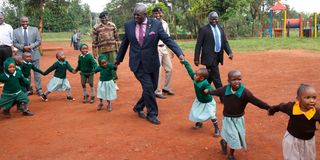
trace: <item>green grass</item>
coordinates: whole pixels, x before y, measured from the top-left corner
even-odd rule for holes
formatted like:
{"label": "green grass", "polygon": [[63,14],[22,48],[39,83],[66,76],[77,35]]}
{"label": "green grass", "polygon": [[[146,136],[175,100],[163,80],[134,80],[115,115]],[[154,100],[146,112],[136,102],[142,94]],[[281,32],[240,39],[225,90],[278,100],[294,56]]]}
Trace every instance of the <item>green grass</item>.
{"label": "green grass", "polygon": [[[275,50],[288,49],[302,49],[314,51],[320,51],[320,37],[316,38],[299,38],[294,36],[287,38],[246,38],[234,40],[229,40],[230,46],[234,52],[247,52]],[[70,44],[71,32],[62,32],[60,33],[43,33],[42,38],[45,43],[64,44]],[[179,46],[187,53],[194,53],[194,49],[196,40],[189,40],[187,41],[178,41]],[[83,35],[81,40],[89,44],[91,43],[91,37],[88,35]]]}

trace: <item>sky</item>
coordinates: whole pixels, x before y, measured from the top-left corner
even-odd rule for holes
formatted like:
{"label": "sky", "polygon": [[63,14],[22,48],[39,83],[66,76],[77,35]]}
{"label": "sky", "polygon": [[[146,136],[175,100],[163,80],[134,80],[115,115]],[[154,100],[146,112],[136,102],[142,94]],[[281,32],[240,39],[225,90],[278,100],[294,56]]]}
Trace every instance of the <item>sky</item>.
{"label": "sky", "polygon": [[[281,0],[281,2],[287,4],[292,8],[299,12],[311,13],[316,12],[320,13],[320,0]],[[99,13],[102,12],[107,3],[111,1],[112,0],[82,0],[82,3],[87,3],[90,7],[91,11]]]}

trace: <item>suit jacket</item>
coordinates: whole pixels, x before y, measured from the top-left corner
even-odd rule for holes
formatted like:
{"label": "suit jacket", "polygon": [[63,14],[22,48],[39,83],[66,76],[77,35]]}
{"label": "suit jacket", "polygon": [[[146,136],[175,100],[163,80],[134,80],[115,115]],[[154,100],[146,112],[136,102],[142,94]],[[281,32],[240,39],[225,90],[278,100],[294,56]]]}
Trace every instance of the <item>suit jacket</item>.
{"label": "suit jacket", "polygon": [[214,65],[218,65],[220,62],[223,66],[223,54],[225,50],[228,55],[233,53],[232,52],[232,51],[227,40],[226,35],[223,29],[218,25],[219,31],[220,29],[221,45],[221,50],[218,54],[214,52],[215,44],[214,37],[210,24],[208,24],[200,29],[198,34],[197,43],[196,41],[194,60],[199,62],[199,57],[201,57],[201,64],[208,66]]}
{"label": "suit jacket", "polygon": [[[32,56],[32,60],[38,60],[40,57],[39,47],[41,43],[41,40],[40,35],[37,28],[35,27],[28,26],[27,33],[28,31],[28,41],[32,48],[32,53],[31,51]],[[18,50],[18,54],[22,55],[23,51],[24,43],[24,38],[23,31],[22,27],[18,27],[20,28],[16,28],[13,32],[13,44]]]}
{"label": "suit jacket", "polygon": [[158,45],[159,39],[163,41],[178,57],[183,54],[181,49],[172,38],[170,38],[163,28],[161,22],[152,18],[148,18],[147,23],[144,41],[141,47],[136,37],[135,30],[136,23],[134,20],[130,20],[125,23],[125,34],[123,38],[116,58],[117,62],[122,62],[125,56],[127,49],[130,43],[129,60],[129,66],[132,72],[136,72],[141,62],[145,72],[148,73],[154,72],[159,70],[160,64],[159,60]]}

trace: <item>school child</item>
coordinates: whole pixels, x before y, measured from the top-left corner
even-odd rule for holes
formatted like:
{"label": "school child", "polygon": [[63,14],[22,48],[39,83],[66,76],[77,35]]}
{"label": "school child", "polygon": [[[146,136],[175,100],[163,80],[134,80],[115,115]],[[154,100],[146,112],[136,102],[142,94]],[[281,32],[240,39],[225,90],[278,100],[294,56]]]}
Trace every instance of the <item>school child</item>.
{"label": "school child", "polygon": [[297,93],[296,102],[292,102],[282,103],[278,105],[271,106],[269,110],[269,115],[272,115],[276,112],[280,111],[287,114],[290,117],[288,123],[287,130],[285,134],[282,142],[283,152],[283,160],[316,160],[316,145],[315,140],[316,122],[320,123],[320,109],[316,107],[317,97],[317,93],[314,87],[307,84],[302,84],[297,88]]}
{"label": "school child", "polygon": [[195,89],[196,97],[192,105],[192,107],[189,116],[189,120],[195,122],[195,126],[194,127],[195,129],[203,127],[202,126],[202,122],[207,121],[209,118],[212,122],[214,127],[214,135],[216,136],[220,136],[218,124],[216,117],[216,103],[212,96],[205,93],[204,92],[205,89],[212,90],[214,89],[212,87],[207,80],[207,78],[209,74],[206,68],[199,68],[198,70],[194,71],[192,69],[189,63],[185,60],[180,62],[185,65],[185,67],[187,70],[189,75],[193,81],[194,89]]}
{"label": "school child", "polygon": [[98,60],[99,64],[99,65],[94,71],[95,73],[100,72],[100,79],[98,83],[97,90],[97,97],[99,100],[99,104],[97,108],[98,111],[102,110],[103,104],[103,100],[107,100],[107,111],[111,112],[112,110],[111,104],[111,100],[113,100],[117,98],[116,88],[115,84],[113,80],[114,79],[114,75],[113,72],[117,69],[115,65],[107,62],[107,57],[105,56],[99,56]]}
{"label": "school child", "polygon": [[[32,71],[37,72],[43,75],[43,72],[32,63],[32,57],[31,53],[27,52],[24,52],[22,55],[22,59],[23,59],[22,63],[20,67],[23,75],[24,75],[24,77],[29,79],[30,81],[31,70],[34,70]],[[31,85],[23,86],[26,88],[24,89],[28,95],[32,95],[33,94]]]}
{"label": "school child", "polygon": [[225,86],[213,91],[211,90],[205,90],[205,93],[209,93],[216,96],[222,97],[224,101],[223,115],[221,136],[222,138],[220,141],[220,143],[223,154],[227,154],[227,144],[230,148],[230,152],[228,156],[228,160],[235,160],[234,153],[236,149],[247,148],[245,137],[245,130],[244,111],[248,103],[252,103],[262,109],[269,110],[269,105],[257,98],[246,88],[242,82],[241,72],[237,70],[233,70],[228,73],[228,84]]}
{"label": "school child", "polygon": [[80,46],[80,50],[81,54],[78,57],[78,66],[76,67],[76,71],[80,71],[81,83],[83,90],[84,94],[83,103],[87,103],[88,101],[89,95],[86,89],[86,83],[88,83],[90,87],[91,91],[90,103],[94,103],[95,96],[94,85],[93,87],[94,75],[94,70],[97,66],[97,64],[92,55],[88,52],[88,48],[87,44],[81,43]]}
{"label": "school child", "polygon": [[29,100],[27,96],[21,89],[21,87],[20,82],[24,82],[26,84],[30,84],[29,80],[23,77],[22,73],[18,71],[16,71],[16,67],[15,62],[12,58],[7,58],[5,62],[4,63],[4,71],[0,76],[0,82],[4,83],[4,88],[3,86],[2,94],[0,100],[0,107],[3,107],[3,113],[6,117],[10,117],[11,116],[10,111],[11,108],[15,102],[21,104],[23,108],[22,114],[26,116],[32,116],[33,114],[28,108]]}
{"label": "school child", "polygon": [[60,51],[56,53],[56,57],[57,61],[44,72],[44,75],[46,75],[55,70],[54,77],[53,76],[47,85],[47,91],[43,94],[41,96],[43,101],[48,101],[48,97],[47,99],[48,94],[49,94],[55,91],[66,91],[67,93],[67,100],[71,100],[74,101],[75,99],[71,94],[71,87],[69,82],[67,78],[66,77],[66,71],[72,72],[74,75],[76,72],[65,59],[66,58],[64,54],[64,52]]}

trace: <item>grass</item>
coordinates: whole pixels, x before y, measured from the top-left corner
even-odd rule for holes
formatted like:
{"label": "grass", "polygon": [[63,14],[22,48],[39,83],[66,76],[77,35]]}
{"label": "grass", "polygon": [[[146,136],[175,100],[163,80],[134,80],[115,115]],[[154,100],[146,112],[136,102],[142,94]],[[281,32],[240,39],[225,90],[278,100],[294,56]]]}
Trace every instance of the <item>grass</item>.
{"label": "grass", "polygon": [[[296,36],[293,36],[289,38],[245,38],[234,40],[229,40],[230,45],[232,49],[236,52],[247,52],[275,50],[288,49],[302,49],[314,51],[320,51],[320,37],[316,38],[300,38]],[[42,38],[45,43],[64,44],[70,44],[71,32],[61,32],[59,33],[43,33]],[[187,41],[178,41],[179,46],[184,50],[184,52],[190,53],[194,53],[194,49],[196,40],[189,40]],[[83,35],[81,40],[89,44],[91,43],[91,37],[88,35]]]}

